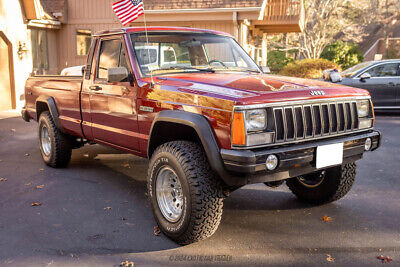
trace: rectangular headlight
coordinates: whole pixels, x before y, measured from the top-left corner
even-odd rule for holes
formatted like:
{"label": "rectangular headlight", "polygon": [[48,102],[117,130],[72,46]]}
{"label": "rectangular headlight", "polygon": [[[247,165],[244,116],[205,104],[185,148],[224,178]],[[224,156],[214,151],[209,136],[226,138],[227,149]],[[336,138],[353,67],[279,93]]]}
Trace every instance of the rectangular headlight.
{"label": "rectangular headlight", "polygon": [[264,109],[258,109],[254,110],[250,110],[246,111],[245,119],[246,121],[246,128],[247,132],[255,132],[264,130],[266,127],[266,110]]}
{"label": "rectangular headlight", "polygon": [[368,117],[370,112],[370,100],[359,100],[361,101],[357,101],[357,105],[358,115],[360,118]]}

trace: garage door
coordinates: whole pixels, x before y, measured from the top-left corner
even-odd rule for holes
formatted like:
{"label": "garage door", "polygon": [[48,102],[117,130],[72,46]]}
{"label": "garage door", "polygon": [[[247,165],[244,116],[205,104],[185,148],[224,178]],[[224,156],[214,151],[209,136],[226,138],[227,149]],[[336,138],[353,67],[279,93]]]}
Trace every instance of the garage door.
{"label": "garage door", "polygon": [[11,85],[10,67],[11,63],[10,59],[11,53],[11,45],[6,38],[4,34],[0,31],[0,110],[8,110],[13,108],[13,93]]}

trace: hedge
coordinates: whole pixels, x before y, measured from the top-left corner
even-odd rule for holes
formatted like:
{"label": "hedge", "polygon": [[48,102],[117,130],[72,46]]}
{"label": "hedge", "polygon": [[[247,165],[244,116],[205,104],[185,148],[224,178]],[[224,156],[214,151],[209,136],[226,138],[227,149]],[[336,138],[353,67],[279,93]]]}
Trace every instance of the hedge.
{"label": "hedge", "polygon": [[341,72],[341,69],[338,64],[325,59],[305,59],[303,60],[297,60],[285,66],[279,73],[280,75],[296,77],[307,78],[322,78],[323,71],[327,69],[337,69]]}

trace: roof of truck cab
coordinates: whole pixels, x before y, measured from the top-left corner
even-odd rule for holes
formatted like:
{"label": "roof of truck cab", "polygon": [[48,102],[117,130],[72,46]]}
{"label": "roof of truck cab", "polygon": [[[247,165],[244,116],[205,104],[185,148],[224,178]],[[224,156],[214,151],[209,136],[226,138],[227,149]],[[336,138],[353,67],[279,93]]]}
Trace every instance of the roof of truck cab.
{"label": "roof of truck cab", "polygon": [[[157,26],[153,26],[151,27],[147,27],[147,31],[150,32],[183,32],[204,33],[208,33],[232,37],[230,34],[223,32],[204,29],[191,28],[185,27],[175,27]],[[146,27],[127,27],[129,28],[110,29],[112,30],[102,31],[95,34],[94,35],[95,37],[98,36],[113,35],[118,34],[131,33],[140,32],[144,32],[146,31]]]}

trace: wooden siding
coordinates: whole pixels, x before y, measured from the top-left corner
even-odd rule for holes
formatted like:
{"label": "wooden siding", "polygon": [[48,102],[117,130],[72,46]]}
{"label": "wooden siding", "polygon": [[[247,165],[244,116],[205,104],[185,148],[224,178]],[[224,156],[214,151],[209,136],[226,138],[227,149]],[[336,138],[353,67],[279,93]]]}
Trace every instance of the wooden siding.
{"label": "wooden siding", "polygon": [[[80,65],[84,65],[86,60],[86,56],[78,56],[76,52],[77,41],[76,40],[76,30],[91,30],[92,34],[104,30],[122,27],[111,9],[111,4],[115,1],[111,0],[68,0],[68,24],[64,25],[59,32],[58,49],[59,53],[58,60],[60,66],[58,71],[66,67]],[[200,28],[222,31],[234,35],[234,31],[233,22],[229,21],[225,22],[216,22],[210,23],[202,22],[182,21],[180,22],[152,22],[148,23],[148,26],[176,26]],[[129,26],[143,26],[143,22],[139,22],[137,23],[133,23]]]}

